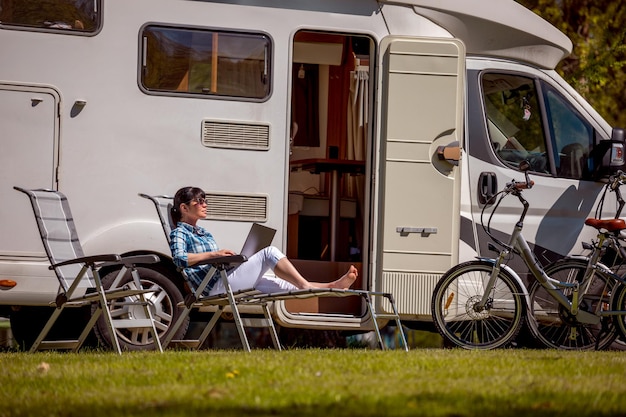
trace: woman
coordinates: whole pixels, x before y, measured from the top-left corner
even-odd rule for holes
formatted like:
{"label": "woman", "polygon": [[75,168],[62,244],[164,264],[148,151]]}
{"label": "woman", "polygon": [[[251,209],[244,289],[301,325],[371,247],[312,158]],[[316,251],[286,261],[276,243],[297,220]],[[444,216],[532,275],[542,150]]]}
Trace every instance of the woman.
{"label": "woman", "polygon": [[[208,231],[197,225],[197,221],[206,217],[207,207],[203,190],[196,187],[184,187],[177,191],[171,211],[172,220],[178,225],[170,234],[170,247],[174,262],[179,267],[184,268],[188,279],[197,287],[205,277],[212,265],[193,266],[212,258],[235,255],[234,251],[226,249],[219,249],[213,237]],[[275,247],[269,246],[252,255],[248,260],[228,273],[228,279],[233,291],[253,288],[264,293],[272,293],[299,289],[320,288],[348,289],[358,277],[358,270],[352,265],[342,277],[330,283],[309,282],[301,275],[290,261]],[[205,291],[210,295],[223,293],[225,289],[216,271]],[[276,277],[263,276],[270,269],[274,270]]]}

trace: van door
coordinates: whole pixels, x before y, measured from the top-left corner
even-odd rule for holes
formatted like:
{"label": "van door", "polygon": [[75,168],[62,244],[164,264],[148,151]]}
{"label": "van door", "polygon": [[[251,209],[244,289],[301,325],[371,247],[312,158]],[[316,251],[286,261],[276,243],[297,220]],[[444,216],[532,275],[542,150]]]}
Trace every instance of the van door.
{"label": "van door", "polygon": [[59,127],[59,94],[54,90],[49,88],[9,85],[0,84],[0,124],[2,128],[2,152],[0,152],[0,193],[3,197],[0,207],[0,258],[5,259],[46,258],[28,199],[22,194],[14,190],[14,186],[29,188],[56,188],[55,173],[57,161],[57,142]]}
{"label": "van door", "polygon": [[374,188],[378,223],[376,242],[379,266],[373,270],[379,271],[375,288],[394,293],[401,315],[430,316],[431,295],[439,276],[458,261],[460,182],[460,152],[463,135],[463,103],[465,59],[464,45],[459,40],[419,39],[388,37],[381,44],[379,103],[379,130],[377,143],[380,150],[378,164],[379,179]]}

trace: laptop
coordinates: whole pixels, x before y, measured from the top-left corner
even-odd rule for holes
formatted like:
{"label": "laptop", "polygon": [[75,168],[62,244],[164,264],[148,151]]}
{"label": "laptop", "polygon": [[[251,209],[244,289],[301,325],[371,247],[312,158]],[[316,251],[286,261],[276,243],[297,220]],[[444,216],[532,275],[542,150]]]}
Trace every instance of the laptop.
{"label": "laptop", "polygon": [[251,228],[240,253],[248,258],[260,250],[270,245],[276,233],[276,230],[256,223],[253,223]]}

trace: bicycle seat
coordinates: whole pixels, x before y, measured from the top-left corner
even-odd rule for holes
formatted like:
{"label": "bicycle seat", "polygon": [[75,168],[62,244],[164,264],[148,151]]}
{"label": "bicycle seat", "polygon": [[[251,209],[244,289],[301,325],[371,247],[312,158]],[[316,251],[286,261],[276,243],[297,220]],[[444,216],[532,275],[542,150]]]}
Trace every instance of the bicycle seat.
{"label": "bicycle seat", "polygon": [[585,225],[593,227],[599,230],[601,229],[605,229],[610,232],[620,231],[626,229],[626,222],[622,219],[611,219],[605,220],[593,218],[587,218],[585,221]]}

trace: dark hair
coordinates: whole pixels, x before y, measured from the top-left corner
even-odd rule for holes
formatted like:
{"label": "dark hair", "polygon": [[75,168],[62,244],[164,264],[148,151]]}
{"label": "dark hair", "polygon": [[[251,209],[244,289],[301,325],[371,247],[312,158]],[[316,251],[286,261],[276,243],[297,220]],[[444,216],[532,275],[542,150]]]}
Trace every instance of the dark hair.
{"label": "dark hair", "polygon": [[174,225],[177,225],[180,220],[182,216],[180,210],[180,204],[189,204],[193,200],[197,198],[205,198],[206,194],[203,190],[197,187],[183,187],[177,191],[174,197],[173,206],[170,211],[170,214]]}

